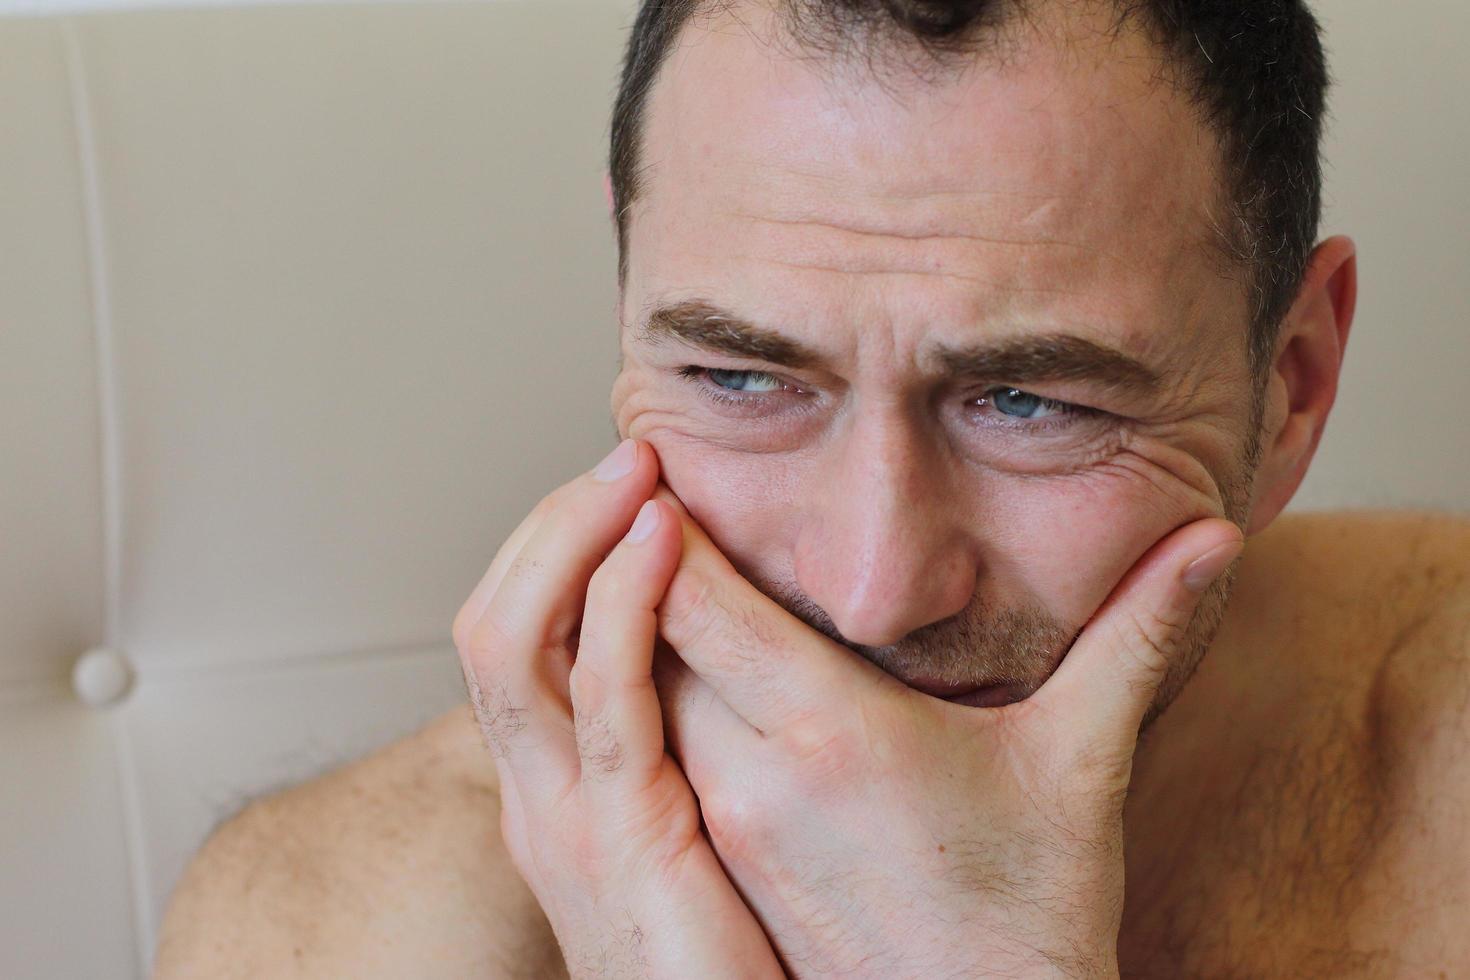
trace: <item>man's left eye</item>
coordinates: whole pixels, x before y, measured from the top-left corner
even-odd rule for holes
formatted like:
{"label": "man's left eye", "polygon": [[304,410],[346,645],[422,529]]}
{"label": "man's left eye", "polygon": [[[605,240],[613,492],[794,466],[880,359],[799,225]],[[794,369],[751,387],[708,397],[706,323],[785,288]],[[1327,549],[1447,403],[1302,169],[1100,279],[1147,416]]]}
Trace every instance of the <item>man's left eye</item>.
{"label": "man's left eye", "polygon": [[770,375],[760,372],[745,370],[730,370],[706,368],[708,378],[719,387],[738,392],[757,393],[779,390],[782,382]]}
{"label": "man's left eye", "polygon": [[988,400],[1001,414],[1016,418],[1031,420],[1063,415],[1075,410],[1075,406],[1068,403],[1046,398],[1015,388],[994,388],[984,394],[981,399],[982,403]]}
{"label": "man's left eye", "polygon": [[[778,394],[803,395],[802,391],[776,376],[761,371],[714,368],[691,365],[678,369],[678,375],[694,384],[701,394],[715,402],[749,411],[767,408],[771,398]],[[969,404],[984,411],[990,405],[998,416],[1034,424],[1018,428],[1027,432],[1064,427],[1084,417],[1099,414],[1096,410],[1039,395],[1011,386],[998,386],[970,399]],[[991,414],[991,424],[999,421]],[[811,399],[797,399],[799,403]],[[791,407],[787,404],[779,412]]]}

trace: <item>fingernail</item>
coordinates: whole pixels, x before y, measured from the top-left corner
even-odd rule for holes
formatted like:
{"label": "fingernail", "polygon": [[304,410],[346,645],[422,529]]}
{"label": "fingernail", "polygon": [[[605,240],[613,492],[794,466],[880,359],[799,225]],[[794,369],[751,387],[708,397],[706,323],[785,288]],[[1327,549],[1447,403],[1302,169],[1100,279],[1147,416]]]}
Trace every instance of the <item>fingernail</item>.
{"label": "fingernail", "polygon": [[636,447],[633,439],[625,439],[595,468],[593,477],[600,482],[612,482],[630,473],[636,461]]}
{"label": "fingernail", "polygon": [[658,526],[660,519],[659,511],[655,501],[649,500],[643,504],[627,536],[627,540],[631,543],[638,543],[647,539]]}
{"label": "fingernail", "polygon": [[1182,579],[1186,587],[1196,592],[1203,592],[1223,573],[1225,569],[1243,550],[1244,541],[1230,541],[1217,546],[1191,563],[1183,574]]}

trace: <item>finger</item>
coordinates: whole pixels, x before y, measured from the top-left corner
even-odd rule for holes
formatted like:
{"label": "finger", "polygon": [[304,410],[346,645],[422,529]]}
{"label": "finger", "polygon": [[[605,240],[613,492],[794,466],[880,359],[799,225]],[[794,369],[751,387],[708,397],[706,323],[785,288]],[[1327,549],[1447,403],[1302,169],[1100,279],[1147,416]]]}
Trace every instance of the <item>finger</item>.
{"label": "finger", "polygon": [[709,795],[719,787],[736,787],[748,785],[751,766],[760,764],[762,736],[719,697],[715,690],[688,666],[666,642],[660,640],[655,645],[653,675],[663,716],[664,738],[668,753],[679,765],[697,796]]}
{"label": "finger", "polygon": [[1086,740],[1112,736],[1131,749],[1144,716],[1181,648],[1201,596],[1244,548],[1243,532],[1228,520],[1213,518],[1188,524],[1154,545],[1128,572],[1089,621],[1054,674],[1032,698],[1068,720],[1068,728]]}
{"label": "finger", "polygon": [[662,772],[665,754],[660,707],[652,677],[652,653],[656,635],[655,609],[678,561],[681,525],[668,506],[651,499],[643,504],[630,530],[592,576],[587,592],[577,658],[569,674],[583,791],[594,805],[625,804],[637,801]]}
{"label": "finger", "polygon": [[541,889],[530,854],[530,848],[525,811],[516,784],[515,775],[503,760],[495,759],[498,776],[497,784],[500,800],[500,829],[502,841],[513,864],[527,884],[535,893],[541,894]]}
{"label": "finger", "polygon": [[[857,699],[892,695],[881,670],[802,622],[742,576],[679,504],[684,526],[681,560],[659,609],[659,632],[691,668],[705,680],[728,706],[763,734],[786,730],[811,722],[826,730],[842,716],[855,716]],[[677,499],[662,483],[654,490],[655,499]],[[831,697],[834,690],[843,690],[841,701]],[[863,674],[868,674],[869,684],[860,683]]]}
{"label": "finger", "polygon": [[640,506],[650,496],[659,471],[653,448],[636,440],[626,440],[608,460],[622,452],[633,452],[632,468],[608,483],[598,477],[596,469],[569,483],[560,502],[546,513],[517,556],[510,562],[482,617],[501,631],[524,642],[535,642],[544,647],[562,646],[573,634],[583,608],[586,589],[592,574],[630,526]]}
{"label": "finger", "polygon": [[[473,590],[455,617],[452,632],[456,645],[461,646],[470,629],[481,618],[511,563],[519,554],[547,514],[557,506],[580,480],[580,478],[557,488],[545,496],[522,521],[502,545],[485,574]],[[621,442],[613,453],[622,447]]]}
{"label": "finger", "polygon": [[[483,738],[498,766],[508,766],[512,750],[518,751],[518,758],[539,760],[542,783],[550,783],[549,791],[562,793],[577,774],[574,747],[569,747],[572,728],[569,710],[543,685],[533,680],[529,687],[518,684],[515,695],[503,676],[488,672],[476,672],[470,665],[470,657],[461,652],[461,663],[472,708]],[[481,642],[472,630],[469,650]],[[539,721],[534,730],[530,725],[533,708]]]}
{"label": "finger", "polygon": [[[510,561],[481,618],[472,627],[460,652],[466,671],[477,683],[476,711],[488,742],[519,776],[521,795],[534,810],[576,785],[579,770],[568,686],[575,621],[580,617],[590,574],[626,529],[657,478],[657,463],[650,446],[628,439],[599,468],[568,484],[555,506],[549,508],[514,559]],[[622,475],[608,474],[607,463],[623,460]]]}
{"label": "finger", "polygon": [[510,534],[495,556],[487,571],[458,611],[452,626],[452,634],[456,647],[463,647],[467,641],[469,631],[482,616],[511,561],[517,556],[546,515],[555,505],[560,494],[565,490],[565,485],[544,497]]}

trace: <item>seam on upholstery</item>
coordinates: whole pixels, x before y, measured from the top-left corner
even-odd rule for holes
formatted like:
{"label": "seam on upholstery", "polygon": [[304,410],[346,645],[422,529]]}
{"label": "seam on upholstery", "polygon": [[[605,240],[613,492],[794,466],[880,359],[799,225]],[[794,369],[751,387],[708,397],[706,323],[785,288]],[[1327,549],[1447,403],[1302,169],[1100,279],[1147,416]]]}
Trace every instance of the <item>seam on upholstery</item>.
{"label": "seam on upholstery", "polygon": [[61,18],[59,24],[64,49],[77,149],[87,248],[88,273],[96,359],[103,546],[104,642],[113,647],[120,641],[120,571],[121,463],[119,451],[119,419],[110,278],[106,252],[106,234],[97,161],[95,133],[88,82],[79,42],[71,18]]}
{"label": "seam on upholstery", "polygon": [[[57,20],[63,50],[71,105],[86,236],[88,275],[96,358],[99,467],[101,487],[104,624],[104,645],[119,650],[120,636],[121,506],[121,463],[119,443],[119,393],[117,388],[111,287],[106,248],[106,235],[90,89],[83,56],[73,18],[63,17]],[[126,706],[110,711],[117,776],[121,795],[123,829],[129,865],[135,960],[141,977],[149,975],[155,930],[142,826],[142,809],[130,731],[127,726],[128,712]]]}
{"label": "seam on upholstery", "polygon": [[426,642],[357,647],[299,655],[274,656],[198,664],[181,658],[149,663],[149,683],[186,681],[337,668],[348,666],[441,657],[448,661],[457,657],[453,645],[444,639]]}
{"label": "seam on upholstery", "polygon": [[124,828],[133,888],[133,916],[139,977],[151,977],[154,946],[156,939],[156,924],[153,910],[146,842],[143,831],[143,809],[132,733],[128,723],[130,712],[126,704],[112,710],[113,742],[122,801]]}

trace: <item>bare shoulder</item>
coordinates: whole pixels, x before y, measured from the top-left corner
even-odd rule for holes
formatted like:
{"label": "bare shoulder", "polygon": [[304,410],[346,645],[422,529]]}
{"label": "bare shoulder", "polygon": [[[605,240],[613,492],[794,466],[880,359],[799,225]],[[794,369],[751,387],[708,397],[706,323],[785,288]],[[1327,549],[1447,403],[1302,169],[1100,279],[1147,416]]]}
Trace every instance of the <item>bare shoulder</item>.
{"label": "bare shoulder", "polygon": [[1296,591],[1337,611],[1342,624],[1326,654],[1358,642],[1367,655],[1360,750],[1366,759],[1377,801],[1362,869],[1365,893],[1380,897],[1364,905],[1358,935],[1377,935],[1385,948],[1415,951],[1427,977],[1447,964],[1470,967],[1470,938],[1462,926],[1470,912],[1470,518],[1444,513],[1349,512],[1298,515],[1261,535],[1275,560],[1307,578]]}
{"label": "bare shoulder", "polygon": [[1390,592],[1386,598],[1413,606],[1446,598],[1457,589],[1463,592],[1465,575],[1470,572],[1470,516],[1435,511],[1345,510],[1286,514],[1250,540],[1249,548],[1292,574],[1309,577],[1312,591],[1329,598],[1358,598],[1366,587]]}
{"label": "bare shoulder", "polygon": [[1442,642],[1428,649],[1416,642],[1426,631],[1452,627],[1470,595],[1470,517],[1441,511],[1352,511],[1289,513],[1249,540],[1235,594],[1254,627],[1296,639],[1331,637],[1332,658],[1361,653],[1363,661],[1354,663],[1355,668],[1384,657],[1400,658],[1431,654],[1450,657],[1463,654]]}
{"label": "bare shoulder", "polygon": [[[1346,511],[1287,515],[1250,542],[1254,562],[1269,569],[1249,587],[1278,596],[1276,615],[1291,619],[1293,631],[1306,631],[1331,638],[1319,647],[1323,659],[1352,658],[1354,668],[1363,667],[1375,734],[1386,738],[1405,730],[1428,736],[1427,725],[1444,736],[1456,725],[1470,724],[1470,516],[1422,511]],[[1470,772],[1470,741],[1439,737],[1419,740],[1417,755]],[[1255,594],[1249,600],[1254,607],[1269,607],[1271,595]]]}
{"label": "bare shoulder", "polygon": [[322,977],[555,977],[563,974],[553,937],[535,900],[512,865],[500,838],[497,775],[466,707],[441,716],[416,733],[339,770],[253,803],[217,829],[188,867],[170,902],[157,951],[156,977]]}

